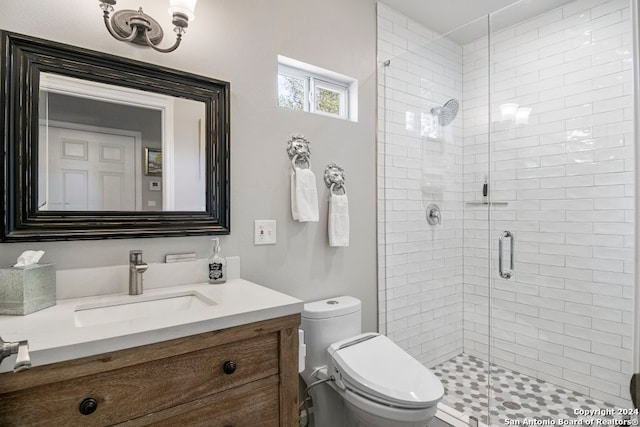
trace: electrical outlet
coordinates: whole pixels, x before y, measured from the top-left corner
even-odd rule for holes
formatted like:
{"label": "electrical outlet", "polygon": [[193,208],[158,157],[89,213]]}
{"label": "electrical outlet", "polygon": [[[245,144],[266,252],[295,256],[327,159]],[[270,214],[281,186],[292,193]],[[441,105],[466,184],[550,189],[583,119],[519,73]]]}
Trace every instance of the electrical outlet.
{"label": "electrical outlet", "polygon": [[257,245],[276,244],[276,236],[277,232],[276,227],[276,220],[254,220],[254,244]]}

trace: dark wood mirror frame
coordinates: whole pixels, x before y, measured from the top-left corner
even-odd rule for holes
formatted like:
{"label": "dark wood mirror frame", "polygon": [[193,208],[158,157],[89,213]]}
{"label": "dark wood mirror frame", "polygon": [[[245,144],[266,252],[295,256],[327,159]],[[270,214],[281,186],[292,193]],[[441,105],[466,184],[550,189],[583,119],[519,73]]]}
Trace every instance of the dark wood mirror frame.
{"label": "dark wood mirror frame", "polygon": [[[0,186],[5,190],[0,202],[1,225],[0,241],[8,242],[178,236],[213,234],[230,234],[230,110],[229,105],[230,83],[154,65],[23,35],[0,31],[0,66],[0,103],[2,110],[0,121],[3,143],[0,160]],[[37,206],[38,182],[38,138],[39,84],[41,71],[147,91],[204,102],[206,110],[206,209],[202,212],[155,212],[141,211],[119,212],[39,211]]]}

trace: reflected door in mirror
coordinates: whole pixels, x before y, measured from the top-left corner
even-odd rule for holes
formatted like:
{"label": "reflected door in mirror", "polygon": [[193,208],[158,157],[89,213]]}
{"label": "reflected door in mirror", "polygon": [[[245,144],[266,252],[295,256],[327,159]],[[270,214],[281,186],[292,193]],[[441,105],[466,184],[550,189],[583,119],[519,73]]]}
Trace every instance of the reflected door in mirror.
{"label": "reflected door in mirror", "polygon": [[48,137],[39,141],[47,141],[48,162],[40,162],[48,170],[39,172],[47,175],[47,184],[44,189],[45,195],[40,210],[67,211],[127,211],[140,210],[140,204],[136,205],[136,192],[141,186],[136,169],[135,153],[140,144],[134,136],[111,134],[104,131],[90,131],[51,126],[47,129]]}

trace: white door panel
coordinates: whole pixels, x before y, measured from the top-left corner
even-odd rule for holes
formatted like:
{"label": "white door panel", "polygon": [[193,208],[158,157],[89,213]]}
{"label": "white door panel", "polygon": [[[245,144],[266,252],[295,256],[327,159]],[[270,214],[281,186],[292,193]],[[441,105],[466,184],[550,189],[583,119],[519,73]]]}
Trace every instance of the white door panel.
{"label": "white door panel", "polygon": [[85,170],[65,170],[67,169],[61,171],[62,179],[62,210],[88,210],[88,172]]}
{"label": "white door panel", "polygon": [[96,131],[81,130],[49,126],[48,131],[48,195],[45,209],[49,210],[132,211],[136,210],[136,165],[136,142],[133,136],[119,135]]}

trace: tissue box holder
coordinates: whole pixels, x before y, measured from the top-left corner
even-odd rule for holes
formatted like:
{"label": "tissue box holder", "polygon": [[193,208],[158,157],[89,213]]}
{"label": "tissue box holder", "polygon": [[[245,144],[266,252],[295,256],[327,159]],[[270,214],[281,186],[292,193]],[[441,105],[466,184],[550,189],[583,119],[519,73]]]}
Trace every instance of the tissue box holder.
{"label": "tissue box holder", "polygon": [[55,269],[53,264],[36,264],[23,267],[10,267],[4,268],[0,267],[0,315],[25,315],[55,305],[56,301],[56,278]]}

